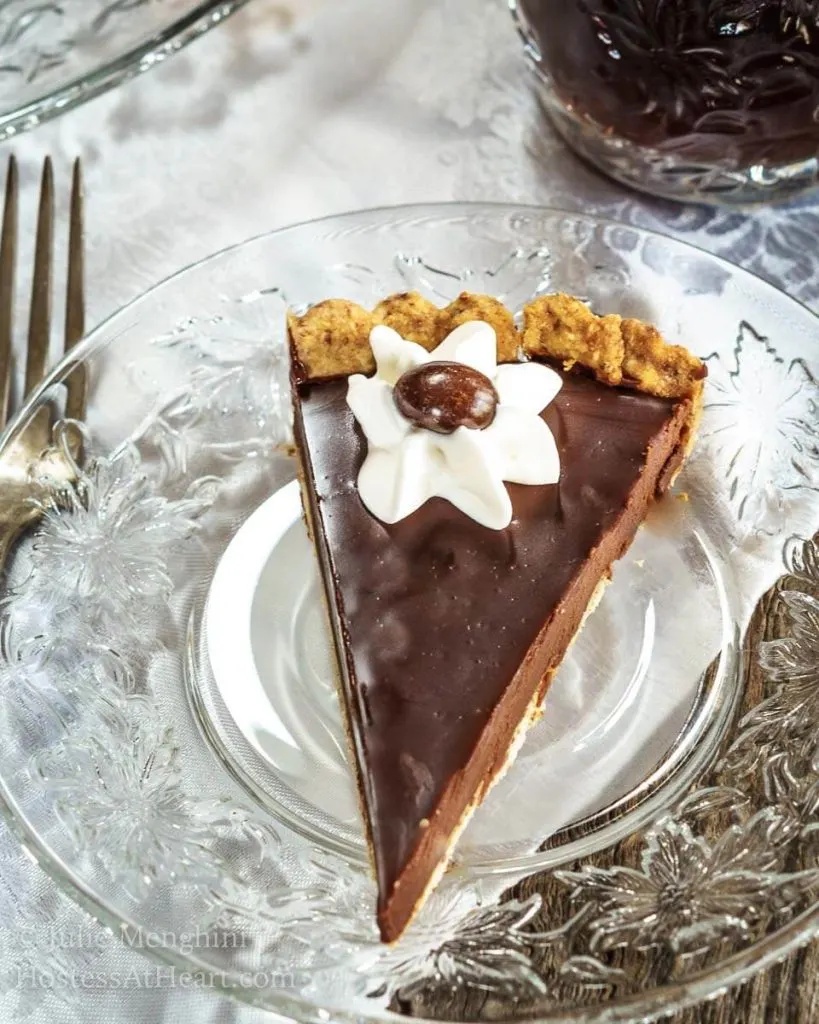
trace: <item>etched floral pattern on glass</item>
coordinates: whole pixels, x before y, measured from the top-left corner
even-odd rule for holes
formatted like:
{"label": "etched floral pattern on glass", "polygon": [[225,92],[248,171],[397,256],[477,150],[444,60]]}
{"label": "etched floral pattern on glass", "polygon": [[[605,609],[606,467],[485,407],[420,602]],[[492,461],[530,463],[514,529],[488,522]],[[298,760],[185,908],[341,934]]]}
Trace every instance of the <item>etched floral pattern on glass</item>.
{"label": "etched floral pattern on glass", "polygon": [[[759,659],[766,691],[735,728],[718,764],[627,842],[548,869],[500,899],[506,883],[454,871],[401,943],[386,948],[377,941],[372,911],[374,886],[365,866],[314,844],[285,818],[272,820],[191,726],[190,650],[215,560],[253,498],[294,470],[282,450],[290,436],[281,330],[270,330],[287,305],[285,288],[238,289],[236,300],[217,299],[198,317],[177,317],[147,342],[148,359],[178,359],[190,370],[183,381],[155,387],[124,438],[103,451],[91,432],[93,457],[70,492],[59,492],[14,561],[1,608],[0,715],[37,807],[49,815],[54,837],[83,856],[82,868],[128,900],[129,911],[147,916],[167,897],[186,921],[209,935],[239,934],[249,944],[233,958],[222,947],[196,951],[234,972],[253,960],[291,972],[293,998],[343,1011],[378,1015],[392,998],[413,1001],[438,990],[474,990],[497,1012],[512,1016],[524,1002],[543,1015],[583,1003],[604,1008],[617,994],[670,983],[749,945],[812,905],[819,891],[814,848],[819,790],[816,749],[819,552],[811,539],[791,540],[785,550],[786,581],[776,595],[783,636],[765,642]],[[779,491],[810,501],[818,466],[810,425],[817,403],[816,383],[807,362],[782,355],[782,340],[740,321],[711,360],[702,442],[717,467],[718,497],[755,537],[770,529],[769,503],[756,504],[761,479],[775,475]],[[558,261],[546,247],[511,245],[470,273],[408,246],[390,264],[391,287],[419,287],[447,302],[466,286],[502,292],[515,306],[560,278],[568,263]],[[570,273],[590,276],[607,245],[616,251],[607,278],[611,302],[628,298],[628,263],[639,244],[639,232],[575,231],[568,224],[562,236],[575,262]],[[338,275],[360,298],[377,291],[379,276],[349,264]]]}

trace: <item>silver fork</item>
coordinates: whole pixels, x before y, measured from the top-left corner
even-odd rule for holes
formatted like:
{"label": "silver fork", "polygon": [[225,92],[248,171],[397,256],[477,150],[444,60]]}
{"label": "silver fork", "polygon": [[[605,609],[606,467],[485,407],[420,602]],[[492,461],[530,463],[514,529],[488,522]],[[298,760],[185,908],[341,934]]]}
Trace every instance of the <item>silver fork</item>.
{"label": "silver fork", "polygon": [[[75,481],[77,464],[81,459],[81,439],[78,433],[64,434],[61,444],[52,442],[53,410],[42,406],[26,425],[0,459],[0,569],[4,566],[13,543],[42,513],[41,509],[53,503],[60,490]],[[43,165],[38,211],[23,399],[28,397],[45,376],[49,347],[51,318],[54,211],[54,179],[51,158],[47,157]],[[0,426],[5,426],[9,416],[13,354],[14,289],[18,227],[18,169],[14,155],[8,164],[0,245]],[[84,335],[84,286],[82,170],[79,158],[74,164],[71,193],[64,341],[64,352],[68,352]],[[85,416],[87,385],[85,367],[77,364],[65,379],[64,420],[80,422]]]}

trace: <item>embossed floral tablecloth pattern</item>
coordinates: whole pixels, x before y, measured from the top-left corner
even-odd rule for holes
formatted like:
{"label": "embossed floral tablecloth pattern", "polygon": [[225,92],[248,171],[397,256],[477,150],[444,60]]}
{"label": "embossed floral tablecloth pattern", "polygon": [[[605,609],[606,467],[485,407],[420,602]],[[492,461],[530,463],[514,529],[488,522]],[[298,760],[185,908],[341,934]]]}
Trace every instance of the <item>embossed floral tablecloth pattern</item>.
{"label": "embossed floral tablecloth pattern", "polygon": [[[85,159],[88,197],[89,322],[94,323],[161,278],[223,246],[286,223],[358,207],[428,200],[475,199],[543,203],[602,213],[636,225],[662,230],[734,260],[771,280],[811,307],[819,309],[819,200],[747,214],[673,206],[628,194],[580,164],[541,122],[530,94],[517,40],[502,0],[357,0],[342,2],[255,0],[220,29],[153,73],[15,142],[24,186],[24,217],[33,217],[39,164],[46,153],[53,154],[62,181],[75,154]],[[0,1020],[192,1020],[257,1019],[256,1011],[233,1007],[222,996],[172,985],[169,976],[91,922],[25,857],[5,828],[0,829]],[[80,992],[70,979],[79,970],[122,981]],[[293,25],[283,37],[279,31],[282,6],[292,8]],[[35,983],[54,976],[54,985]]]}

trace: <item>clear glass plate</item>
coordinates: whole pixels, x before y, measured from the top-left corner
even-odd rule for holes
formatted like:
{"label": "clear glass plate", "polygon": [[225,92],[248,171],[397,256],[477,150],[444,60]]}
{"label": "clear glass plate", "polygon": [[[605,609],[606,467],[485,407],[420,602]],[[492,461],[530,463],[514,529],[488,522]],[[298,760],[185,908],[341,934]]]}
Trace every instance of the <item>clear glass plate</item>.
{"label": "clear glass plate", "polygon": [[[0,792],[8,818],[39,861],[77,900],[130,943],[241,997],[300,1020],[386,1019],[401,1011],[436,1019],[626,1020],[653,1016],[714,992],[813,933],[819,874],[813,842],[816,795],[818,601],[799,592],[819,583],[819,556],[810,543],[785,542],[817,527],[819,369],[814,315],[764,282],[691,246],[591,217],[526,207],[451,205],[356,213],[286,229],[223,252],[163,283],[97,329],[77,352],[91,379],[84,468],[14,552],[0,609]],[[444,304],[465,288],[493,293],[515,309],[543,289],[582,294],[597,311],[642,316],[708,359],[709,379],[701,439],[672,496],[658,505],[572,649],[517,762],[480,809],[458,846],[457,860],[411,931],[393,948],[377,942],[374,895],[343,742],[314,565],[295,492],[283,332],[285,311],[337,294],[371,305],[387,294],[410,287]],[[740,642],[757,598],[784,571],[783,550],[793,585],[782,591],[781,635],[747,660]],[[69,361],[58,368],[0,440],[0,457],[43,405],[59,418]]]}
{"label": "clear glass plate", "polygon": [[43,3],[36,0],[6,0],[0,6],[0,140],[10,137],[88,100],[123,81],[144,72],[219,23],[244,4],[247,0],[63,0],[59,3]]}

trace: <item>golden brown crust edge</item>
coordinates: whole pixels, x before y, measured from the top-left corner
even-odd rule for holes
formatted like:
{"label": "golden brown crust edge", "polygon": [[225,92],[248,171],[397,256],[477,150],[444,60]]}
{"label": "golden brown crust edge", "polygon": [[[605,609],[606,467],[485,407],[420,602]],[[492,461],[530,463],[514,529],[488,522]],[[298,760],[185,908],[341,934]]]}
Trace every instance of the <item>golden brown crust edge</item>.
{"label": "golden brown crust edge", "polygon": [[501,302],[487,295],[464,293],[443,310],[416,292],[389,296],[371,312],[348,300],[330,299],[315,305],[301,317],[289,316],[291,356],[297,382],[374,371],[374,361],[368,338],[373,327],[381,323],[396,329],[405,339],[417,342],[429,351],[439,344],[453,328],[471,320],[483,320],[494,326],[498,339],[498,362],[514,362],[523,353],[560,360],[568,369],[575,364],[584,368],[605,384],[627,386],[664,398],[692,398],[697,405],[707,371],[705,365],[683,347],[667,344],[655,327],[634,319],[625,319],[617,315],[597,316],[580,300],[564,294],[541,296],[524,307],[522,333],[516,326],[512,314]]}
{"label": "golden brown crust edge", "polygon": [[315,380],[355,373],[371,373],[375,367],[369,337],[372,328],[380,324],[391,327],[407,340],[415,342],[430,351],[460,324],[473,320],[484,320],[493,326],[497,334],[499,362],[514,361],[518,355],[520,340],[513,316],[501,302],[489,296],[464,293],[443,310],[416,292],[396,294],[385,299],[371,312],[350,300],[328,299],[312,307],[301,317],[291,315],[288,320],[292,360],[297,381]]}
{"label": "golden brown crust edge", "polygon": [[562,294],[539,297],[524,308],[523,348],[528,355],[545,356],[562,361],[567,368],[578,364],[592,371],[599,381],[615,386],[624,385],[664,398],[694,397],[707,373],[705,364],[683,347],[667,344],[656,327],[635,319],[625,319],[617,315],[595,316],[581,300]]}

